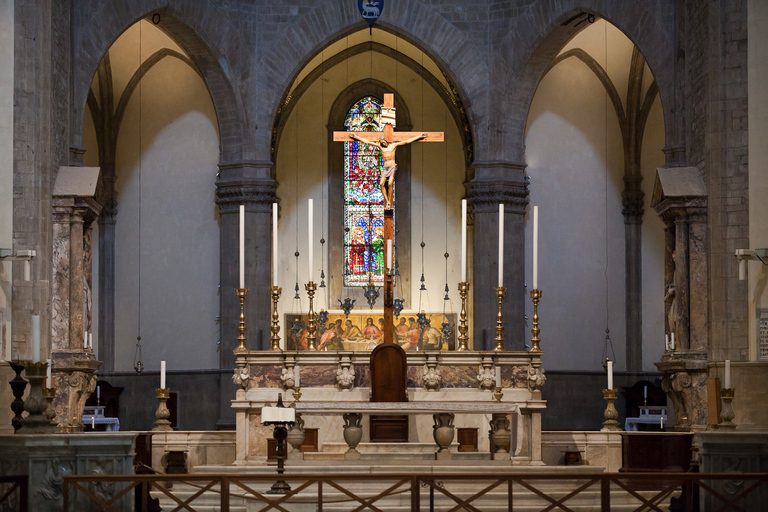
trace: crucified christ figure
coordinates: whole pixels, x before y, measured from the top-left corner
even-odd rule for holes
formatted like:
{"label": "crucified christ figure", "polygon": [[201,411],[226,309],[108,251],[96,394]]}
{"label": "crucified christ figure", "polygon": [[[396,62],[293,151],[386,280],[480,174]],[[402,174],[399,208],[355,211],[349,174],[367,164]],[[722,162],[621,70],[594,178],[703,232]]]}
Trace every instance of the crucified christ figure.
{"label": "crucified christ figure", "polygon": [[383,135],[379,138],[378,142],[370,141],[360,136],[355,132],[349,132],[349,136],[353,139],[361,143],[380,148],[384,160],[382,173],[379,180],[380,186],[385,202],[385,209],[391,209],[393,202],[393,192],[394,176],[397,169],[397,165],[395,161],[395,154],[397,146],[408,144],[426,138],[427,134],[423,133],[414,137],[398,142],[389,142]]}

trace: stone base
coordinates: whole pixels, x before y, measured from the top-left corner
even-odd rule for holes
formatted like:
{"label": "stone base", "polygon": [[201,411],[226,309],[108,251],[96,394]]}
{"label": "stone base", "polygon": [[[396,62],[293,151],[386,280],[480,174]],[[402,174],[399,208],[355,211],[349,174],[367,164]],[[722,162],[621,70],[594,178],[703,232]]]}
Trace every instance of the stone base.
{"label": "stone base", "polygon": [[[61,482],[63,476],[72,474],[83,475],[118,475],[133,474],[134,443],[135,433],[112,432],[87,434],[0,435],[0,475],[29,475],[28,510],[38,512],[57,512],[63,510],[63,492]],[[96,495],[110,497],[122,490],[121,483],[103,484],[86,483],[87,488]],[[92,502],[79,493],[70,493],[70,510],[92,510]],[[133,509],[133,495],[130,491],[117,505],[117,510],[126,512]]]}

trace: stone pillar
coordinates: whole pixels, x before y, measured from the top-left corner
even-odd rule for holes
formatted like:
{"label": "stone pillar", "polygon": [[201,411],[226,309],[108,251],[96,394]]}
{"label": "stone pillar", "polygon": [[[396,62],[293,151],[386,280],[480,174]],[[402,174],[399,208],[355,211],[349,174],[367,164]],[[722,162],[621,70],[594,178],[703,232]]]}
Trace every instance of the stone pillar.
{"label": "stone pillar", "polygon": [[270,292],[271,274],[271,206],[275,199],[276,183],[273,178],[273,164],[269,162],[237,162],[219,165],[220,172],[216,183],[217,191],[217,203],[220,216],[220,331],[221,335],[220,352],[220,367],[222,371],[220,383],[220,418],[217,424],[220,428],[235,429],[235,415],[231,403],[237,393],[231,377],[235,365],[235,356],[233,351],[237,346],[239,315],[239,303],[235,291],[239,285],[239,204],[245,204],[245,257],[245,285],[248,290],[248,295],[245,305],[246,347],[250,350],[265,350],[270,348],[271,296]]}
{"label": "stone pillar", "polygon": [[[503,283],[507,290],[502,309],[504,321],[504,346],[506,350],[523,350],[525,335],[525,219],[528,196],[527,182],[524,174],[525,164],[505,162],[476,162],[471,167],[470,174],[472,178],[468,185],[468,196],[473,218],[473,260],[472,271],[468,277],[472,289],[473,350],[492,350],[498,306],[495,289],[498,283],[498,211],[500,202],[505,204],[505,254]],[[483,329],[487,332],[484,340]]]}
{"label": "stone pillar", "polygon": [[626,365],[627,371],[642,371],[642,240],[643,193],[641,189],[641,183],[642,177],[633,175],[624,177],[625,188],[622,194],[622,199],[625,228],[625,285],[626,357]]}
{"label": "stone pillar", "polygon": [[115,229],[117,210],[114,169],[110,170],[103,168],[103,208],[98,220],[99,226],[99,295],[98,350],[99,356],[103,363],[102,370],[109,371],[114,371],[115,319]]}
{"label": "stone pillar", "polygon": [[676,349],[666,352],[661,361],[655,364],[662,373],[662,387],[668,395],[675,409],[675,431],[704,430],[708,425],[708,417],[706,380],[708,375],[707,356],[709,330],[707,253],[706,248],[707,210],[706,190],[697,167],[659,168],[651,204],[665,223],[666,258],[665,267],[665,288],[667,292],[667,332],[675,334]]}
{"label": "stone pillar", "polygon": [[92,351],[84,347],[91,316],[89,279],[91,274],[90,266],[90,226],[102,209],[93,198],[99,168],[62,167],[59,171],[53,193],[52,204],[53,226],[53,242],[52,265],[53,271],[51,336],[54,386],[57,390],[54,406],[59,429],[65,432],[82,431],[82,413],[85,401],[95,388],[96,379],[94,372],[101,364],[95,360]]}

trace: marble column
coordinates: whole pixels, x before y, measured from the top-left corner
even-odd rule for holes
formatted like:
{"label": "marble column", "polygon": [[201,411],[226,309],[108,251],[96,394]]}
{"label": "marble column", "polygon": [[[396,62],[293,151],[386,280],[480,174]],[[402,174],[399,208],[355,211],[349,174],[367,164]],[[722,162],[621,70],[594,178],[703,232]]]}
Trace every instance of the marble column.
{"label": "marble column", "polygon": [[240,310],[235,290],[239,287],[239,270],[239,204],[245,204],[245,257],[245,285],[248,290],[248,295],[245,305],[246,347],[250,350],[264,350],[270,347],[271,298],[270,293],[271,267],[271,206],[275,199],[276,183],[273,178],[273,163],[255,161],[220,164],[217,182],[217,203],[220,216],[220,331],[221,335],[220,354],[220,368],[222,372],[220,383],[220,418],[216,425],[224,429],[235,429],[235,413],[230,404],[237,392],[231,377],[236,364],[233,351],[237,346],[238,327]]}
{"label": "marble column", "polygon": [[474,228],[472,269],[468,276],[472,295],[472,332],[474,350],[492,350],[494,346],[495,329],[498,306],[495,289],[498,283],[498,214],[500,202],[505,204],[504,234],[505,238],[504,271],[503,282],[507,292],[502,308],[504,323],[504,346],[506,350],[523,350],[525,343],[525,302],[526,298],[525,253],[525,218],[528,201],[527,183],[524,172],[525,164],[506,162],[475,162],[470,169],[471,180],[468,185],[468,195]]}
{"label": "marble column", "polygon": [[[87,326],[91,313],[88,298],[91,292],[88,286],[90,256],[89,229],[101,209],[94,199],[85,195],[57,194],[57,189],[67,189],[57,180],[52,201],[53,229],[53,268],[51,336],[54,386],[57,390],[54,406],[59,430],[66,432],[82,431],[82,413],[85,401],[95,388],[96,379],[94,372],[100,367],[100,362],[96,361],[91,350],[84,347]],[[64,182],[64,171],[60,170],[60,177]]]}
{"label": "marble column", "polygon": [[626,365],[627,371],[642,371],[642,237],[643,193],[641,189],[642,176],[624,176],[625,189],[622,194],[622,200],[625,229],[625,291],[626,351]]}

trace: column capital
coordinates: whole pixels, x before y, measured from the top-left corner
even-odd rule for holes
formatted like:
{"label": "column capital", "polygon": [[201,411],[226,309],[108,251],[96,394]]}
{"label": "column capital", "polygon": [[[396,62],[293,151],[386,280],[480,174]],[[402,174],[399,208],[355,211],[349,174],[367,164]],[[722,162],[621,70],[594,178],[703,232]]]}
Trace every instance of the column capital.
{"label": "column capital", "polygon": [[219,171],[216,183],[216,200],[220,213],[233,213],[239,210],[239,204],[246,204],[246,211],[263,213],[271,210],[271,205],[275,200],[275,194],[277,183],[272,177],[274,165],[271,161],[239,161],[219,164]]}
{"label": "column capital", "polygon": [[471,165],[470,170],[471,179],[467,186],[469,199],[474,213],[498,211],[498,204],[503,203],[509,213],[524,214],[529,201],[528,180],[525,174],[525,164],[511,162],[493,161],[486,162],[476,162]]}

